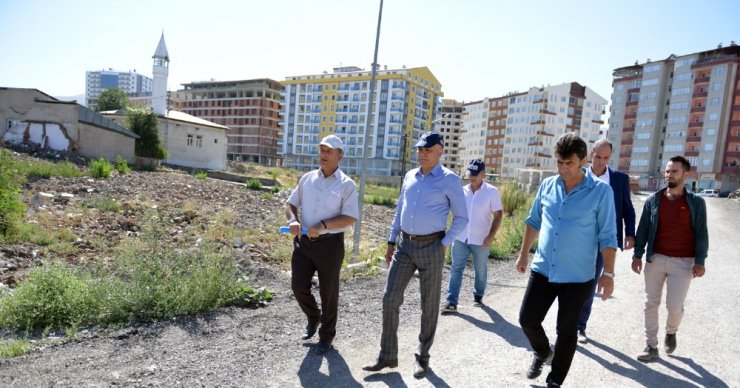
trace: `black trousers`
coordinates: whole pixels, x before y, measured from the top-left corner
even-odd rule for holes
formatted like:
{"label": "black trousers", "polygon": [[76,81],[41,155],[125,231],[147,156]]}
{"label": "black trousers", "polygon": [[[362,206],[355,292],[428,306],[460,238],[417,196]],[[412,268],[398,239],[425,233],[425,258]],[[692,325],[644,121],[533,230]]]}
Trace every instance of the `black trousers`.
{"label": "black trousers", "polygon": [[541,357],[546,357],[549,347],[549,340],[542,326],[543,321],[555,299],[558,298],[557,337],[551,371],[546,379],[562,384],[567,376],[577,345],[577,332],[582,309],[587,298],[592,297],[591,290],[593,280],[582,283],[550,283],[547,277],[532,271],[529,280],[520,311],[519,322],[533,349]]}
{"label": "black trousers", "polygon": [[[320,322],[319,336],[320,340],[330,341],[335,337],[338,305],[340,268],[344,258],[344,233],[339,233],[328,236],[324,236],[314,241],[304,235],[294,237],[294,249],[291,260],[292,276],[291,284],[293,293],[301,309],[307,317],[310,323]],[[315,298],[311,292],[311,280],[315,272],[318,272],[319,284],[319,292],[321,300],[321,309],[319,309]]]}

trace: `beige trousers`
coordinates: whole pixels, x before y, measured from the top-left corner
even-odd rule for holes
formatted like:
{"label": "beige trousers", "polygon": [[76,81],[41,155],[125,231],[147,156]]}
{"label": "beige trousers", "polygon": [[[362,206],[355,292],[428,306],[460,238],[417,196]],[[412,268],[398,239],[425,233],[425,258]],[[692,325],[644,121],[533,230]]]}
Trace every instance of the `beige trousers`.
{"label": "beige trousers", "polygon": [[684,313],[684,303],[692,278],[693,257],[671,257],[655,253],[651,258],[651,262],[647,263],[644,270],[645,282],[645,290],[647,299],[644,312],[645,316],[645,333],[647,346],[657,347],[658,343],[659,319],[659,308],[661,301],[664,284],[666,284],[666,306],[668,313],[666,324],[666,334],[676,334]]}

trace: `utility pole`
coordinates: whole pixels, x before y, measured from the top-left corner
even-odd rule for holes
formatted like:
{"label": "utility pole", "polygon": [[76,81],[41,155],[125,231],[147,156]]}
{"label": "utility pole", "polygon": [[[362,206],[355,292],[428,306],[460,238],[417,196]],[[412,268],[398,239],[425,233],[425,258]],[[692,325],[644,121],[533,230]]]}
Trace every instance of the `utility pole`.
{"label": "utility pole", "polygon": [[[355,225],[353,247],[353,253],[351,257],[351,261],[355,261],[358,257],[361,238],[361,228],[363,211],[364,197],[364,192],[367,172],[366,170],[368,156],[370,153],[369,141],[370,127],[372,121],[373,107],[375,103],[374,99],[377,71],[378,66],[377,61],[381,23],[382,16],[383,0],[380,0],[380,5],[378,17],[374,55],[373,59],[369,94],[368,113],[365,128],[363,148],[363,154],[360,160],[360,186],[358,195],[359,207],[358,219]],[[379,126],[375,122],[376,128]]]}

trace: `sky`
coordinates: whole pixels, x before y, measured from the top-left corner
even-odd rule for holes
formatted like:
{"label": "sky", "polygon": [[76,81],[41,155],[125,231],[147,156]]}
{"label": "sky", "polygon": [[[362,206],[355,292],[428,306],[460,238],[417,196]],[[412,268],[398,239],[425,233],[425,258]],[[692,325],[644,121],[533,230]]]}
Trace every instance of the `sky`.
{"label": "sky", "polygon": [[[380,0],[236,0],[230,1],[150,0],[104,1],[0,0],[0,86],[34,88],[56,97],[85,94],[85,71],[109,69],[135,72],[152,77],[152,57],[163,31],[170,57],[168,90],[181,90],[181,84],[197,81],[271,78],[280,82],[289,76],[319,74],[341,65],[371,69]],[[445,97],[468,102],[540,86],[577,81],[610,100],[613,69],[631,64],[707,50],[735,41],[740,44],[740,0],[685,1],[603,0],[517,1],[483,0],[384,0],[377,63],[390,69],[427,66],[440,81]]]}

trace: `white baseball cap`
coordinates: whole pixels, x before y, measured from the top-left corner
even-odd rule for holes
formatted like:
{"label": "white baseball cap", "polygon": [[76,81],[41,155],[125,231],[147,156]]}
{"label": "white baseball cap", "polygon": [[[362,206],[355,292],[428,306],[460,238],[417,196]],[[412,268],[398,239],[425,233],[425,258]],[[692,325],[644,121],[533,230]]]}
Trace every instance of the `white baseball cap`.
{"label": "white baseball cap", "polygon": [[342,149],[343,151],[344,145],[343,141],[340,138],[335,135],[328,135],[322,139],[319,145],[324,145],[330,147],[328,148],[337,149]]}

